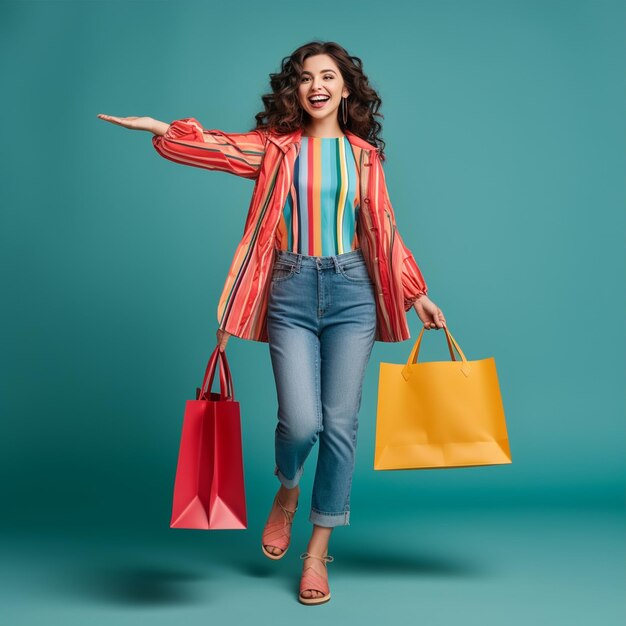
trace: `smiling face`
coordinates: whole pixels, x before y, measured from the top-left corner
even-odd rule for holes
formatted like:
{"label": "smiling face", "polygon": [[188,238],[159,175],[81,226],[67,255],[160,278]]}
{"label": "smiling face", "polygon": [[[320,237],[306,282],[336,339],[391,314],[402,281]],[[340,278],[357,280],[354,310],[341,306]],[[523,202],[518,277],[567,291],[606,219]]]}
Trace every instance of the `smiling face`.
{"label": "smiling face", "polygon": [[[324,54],[307,57],[304,62],[303,70],[298,88],[298,96],[300,104],[312,119],[313,124],[334,122],[338,125],[338,110],[341,105],[342,97],[347,97],[350,93],[345,86],[343,78],[337,65],[331,56]],[[324,96],[324,98],[318,98],[314,96]]]}

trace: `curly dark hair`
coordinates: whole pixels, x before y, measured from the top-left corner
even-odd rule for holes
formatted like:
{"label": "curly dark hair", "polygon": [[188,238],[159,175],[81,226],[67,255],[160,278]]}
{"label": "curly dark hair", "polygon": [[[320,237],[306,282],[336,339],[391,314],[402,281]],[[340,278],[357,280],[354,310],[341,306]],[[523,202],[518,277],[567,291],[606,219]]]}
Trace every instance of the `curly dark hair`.
{"label": "curly dark hair", "polygon": [[301,106],[297,94],[305,59],[313,55],[326,54],[333,58],[339,69],[350,94],[347,99],[348,121],[344,126],[341,114],[337,118],[343,133],[347,130],[376,146],[382,161],[385,159],[384,153],[385,143],[379,136],[383,125],[375,117],[385,118],[379,111],[382,101],[378,94],[370,85],[367,76],[363,73],[361,58],[351,55],[340,45],[334,42],[326,42],[315,40],[300,46],[289,56],[283,58],[280,72],[270,74],[270,84],[272,92],[261,96],[265,109],[254,116],[257,121],[256,129],[266,129],[278,134],[290,133],[303,125],[309,115]]}

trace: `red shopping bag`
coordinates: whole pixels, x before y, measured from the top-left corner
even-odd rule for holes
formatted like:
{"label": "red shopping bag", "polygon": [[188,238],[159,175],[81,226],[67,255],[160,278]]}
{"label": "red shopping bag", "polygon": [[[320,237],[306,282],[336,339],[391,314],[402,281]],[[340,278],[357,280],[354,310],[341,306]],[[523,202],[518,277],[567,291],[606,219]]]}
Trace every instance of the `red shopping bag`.
{"label": "red shopping bag", "polygon": [[[201,388],[196,388],[196,400],[187,400],[183,423],[174,490],[171,528],[202,529],[247,529],[240,412],[239,403],[235,401],[232,379],[225,353],[216,346],[208,363]],[[211,389],[218,359],[220,360],[220,393],[212,393]]]}

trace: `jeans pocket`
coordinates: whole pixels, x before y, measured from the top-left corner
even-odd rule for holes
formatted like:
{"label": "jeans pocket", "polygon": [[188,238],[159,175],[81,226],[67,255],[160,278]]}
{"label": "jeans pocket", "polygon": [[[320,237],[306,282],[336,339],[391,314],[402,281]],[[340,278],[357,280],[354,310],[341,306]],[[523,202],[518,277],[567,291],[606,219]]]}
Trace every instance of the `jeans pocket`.
{"label": "jeans pocket", "polygon": [[341,274],[347,279],[354,282],[371,282],[371,278],[368,271],[367,264],[363,261],[358,261],[360,262],[342,265],[339,266]]}
{"label": "jeans pocket", "polygon": [[271,278],[272,282],[278,282],[286,280],[292,277],[295,273],[296,265],[288,262],[277,260],[273,265]]}

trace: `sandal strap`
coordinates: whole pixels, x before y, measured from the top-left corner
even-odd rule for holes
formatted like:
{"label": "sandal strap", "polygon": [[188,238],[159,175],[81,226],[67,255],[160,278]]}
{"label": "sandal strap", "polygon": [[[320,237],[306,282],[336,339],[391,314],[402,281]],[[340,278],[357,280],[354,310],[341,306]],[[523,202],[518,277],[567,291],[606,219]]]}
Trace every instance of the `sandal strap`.
{"label": "sandal strap", "polygon": [[[266,526],[263,532],[263,543],[267,545],[274,545],[282,549],[284,544],[289,544],[290,538],[290,534],[286,529],[282,522],[279,522],[274,524],[270,524]],[[273,542],[279,542],[278,545]]]}
{"label": "sandal strap", "polygon": [[309,568],[303,573],[300,584],[300,594],[307,590],[311,590],[320,591],[324,596],[328,595],[330,591],[328,581],[326,580],[319,574],[311,568]]}
{"label": "sandal strap", "polygon": [[276,494],[275,499],[285,514],[285,519],[266,523],[263,533],[262,542],[266,545],[271,545],[284,551],[289,546],[291,535],[291,527],[293,523],[293,518],[290,519],[287,513],[295,513],[298,507],[294,511],[290,511],[284,507]]}
{"label": "sandal strap", "polygon": [[[326,597],[329,593],[329,586],[327,578],[319,573],[311,566],[305,568],[302,574],[300,584],[300,594],[307,590],[312,590],[319,591]],[[301,559],[316,558],[324,562],[324,564],[334,561],[334,557],[326,555],[327,556],[321,557],[305,552],[300,557]]]}
{"label": "sandal strap", "polygon": [[296,507],[293,511],[286,509],[280,501],[278,497],[278,496],[275,497],[276,501],[279,505],[280,507],[286,515],[289,522],[290,524],[292,520],[289,520],[289,516],[287,514],[292,513],[290,514],[295,514],[298,509],[298,503],[296,503]]}
{"label": "sandal strap", "polygon": [[320,560],[324,562],[325,564],[334,561],[334,557],[329,555],[326,555],[322,557],[315,555],[313,555],[307,552],[305,552],[300,555],[300,559],[315,558]]}

